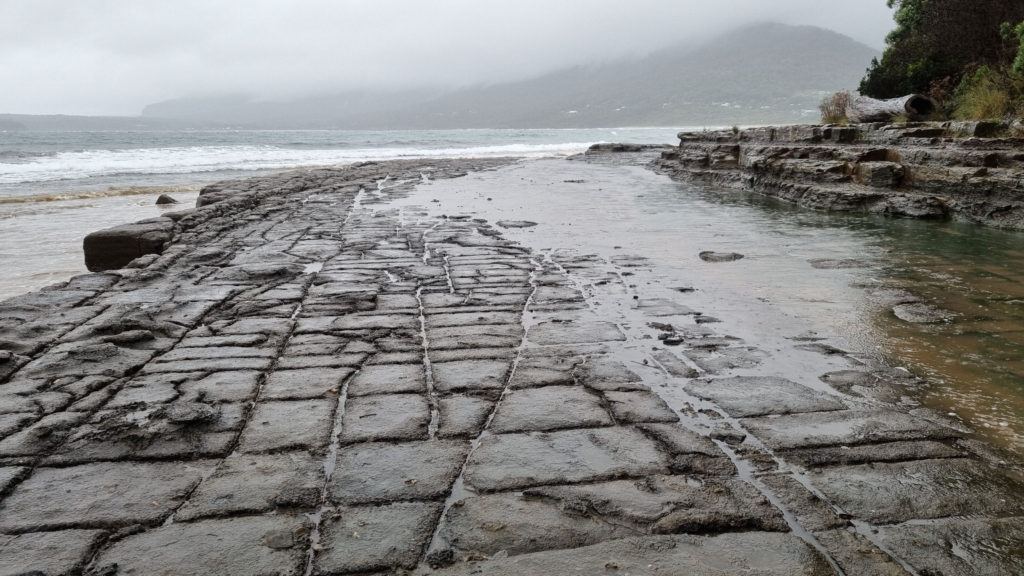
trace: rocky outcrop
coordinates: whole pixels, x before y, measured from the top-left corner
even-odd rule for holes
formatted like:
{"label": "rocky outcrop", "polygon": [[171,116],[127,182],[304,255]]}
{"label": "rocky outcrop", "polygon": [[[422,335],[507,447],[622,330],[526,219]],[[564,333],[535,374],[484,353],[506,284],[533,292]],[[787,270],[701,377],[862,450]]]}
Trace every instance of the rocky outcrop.
{"label": "rocky outcrop", "polygon": [[1008,136],[1019,128],[997,122],[950,122],[942,123],[864,124],[847,126],[807,125],[680,133],[680,147],[662,153],[659,169],[675,178],[757,192],[818,210],[873,213],[924,218],[956,218],[1004,228],[1024,229],[1024,138]]}

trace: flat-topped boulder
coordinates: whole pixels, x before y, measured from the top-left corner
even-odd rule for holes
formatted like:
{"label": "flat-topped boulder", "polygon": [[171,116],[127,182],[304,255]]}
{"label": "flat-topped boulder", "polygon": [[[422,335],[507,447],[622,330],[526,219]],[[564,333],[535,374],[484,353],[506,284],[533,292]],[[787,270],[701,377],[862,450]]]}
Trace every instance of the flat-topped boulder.
{"label": "flat-topped boulder", "polygon": [[96,272],[124,268],[132,261],[142,256],[162,253],[165,246],[173,237],[175,221],[167,216],[139,221],[94,232],[86,236],[83,242],[86,267],[89,271]]}

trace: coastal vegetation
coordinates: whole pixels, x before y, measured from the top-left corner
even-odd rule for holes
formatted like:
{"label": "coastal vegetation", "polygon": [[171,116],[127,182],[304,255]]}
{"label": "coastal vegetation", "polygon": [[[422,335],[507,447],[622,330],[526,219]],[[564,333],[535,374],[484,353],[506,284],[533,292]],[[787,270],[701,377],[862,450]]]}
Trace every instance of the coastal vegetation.
{"label": "coastal vegetation", "polygon": [[913,93],[925,94],[940,104],[935,119],[1014,119],[1024,117],[1024,2],[1000,0],[887,0],[889,7],[894,9],[895,28],[886,38],[887,45],[881,59],[873,59],[859,88],[861,94],[875,98],[891,98]]}
{"label": "coastal vegetation", "polygon": [[833,95],[825,98],[819,106],[821,114],[821,119],[823,124],[837,124],[844,125],[849,123],[846,113],[846,109],[853,99],[849,92],[838,92]]}

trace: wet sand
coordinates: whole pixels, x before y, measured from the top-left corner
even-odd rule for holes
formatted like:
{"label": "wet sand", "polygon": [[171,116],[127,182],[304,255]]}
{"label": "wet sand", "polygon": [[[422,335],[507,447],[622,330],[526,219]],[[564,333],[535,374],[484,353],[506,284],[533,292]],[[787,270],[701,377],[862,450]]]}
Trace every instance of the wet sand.
{"label": "wet sand", "polygon": [[[198,195],[198,186],[189,188],[179,187],[143,191],[129,194],[122,190],[113,195],[103,197],[104,191],[93,192],[96,197],[82,197],[64,200],[14,202],[0,203],[0,256],[6,272],[0,280],[0,300],[38,289],[86,272],[82,251],[82,240],[85,235],[96,230],[142,219],[158,217],[164,212],[193,206]],[[180,202],[165,208],[155,205],[156,198],[163,193],[169,194]]]}
{"label": "wet sand", "polygon": [[[877,335],[861,316],[872,300],[851,285],[855,272],[822,261],[865,258],[848,240],[829,242],[836,232],[782,227],[770,243],[711,202],[685,204],[697,213],[684,230],[670,207],[680,186],[633,164],[644,157],[614,156],[599,161],[416,161],[314,171],[228,184],[236,192],[182,220],[173,246],[123,272],[80,276],[65,287],[3,302],[5,431],[0,443],[0,565],[58,573],[83,567],[98,574],[117,564],[119,573],[346,574],[743,574],[1015,574],[1024,569],[1024,486],[1010,463],[917,399],[926,383],[887,363]],[[637,194],[663,195],[656,202],[636,202]]]}

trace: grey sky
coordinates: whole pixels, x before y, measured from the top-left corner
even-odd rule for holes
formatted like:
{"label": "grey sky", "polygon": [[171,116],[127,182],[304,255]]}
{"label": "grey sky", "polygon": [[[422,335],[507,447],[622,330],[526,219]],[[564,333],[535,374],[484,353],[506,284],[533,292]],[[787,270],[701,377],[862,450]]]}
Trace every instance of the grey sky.
{"label": "grey sky", "polygon": [[892,26],[891,11],[879,0],[502,0],[0,0],[0,113],[136,114],[147,104],[176,97],[242,93],[274,98],[347,89],[466,85],[524,78],[567,66],[641,54],[680,42],[699,42],[731,28],[758,21],[816,25],[836,30],[878,49]]}

